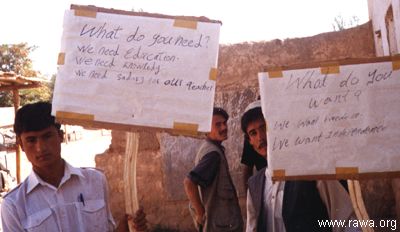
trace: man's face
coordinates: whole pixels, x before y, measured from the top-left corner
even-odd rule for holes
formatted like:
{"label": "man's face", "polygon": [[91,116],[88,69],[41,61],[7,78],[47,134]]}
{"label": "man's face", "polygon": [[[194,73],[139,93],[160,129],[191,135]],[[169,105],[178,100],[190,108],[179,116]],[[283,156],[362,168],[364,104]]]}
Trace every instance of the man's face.
{"label": "man's face", "polygon": [[227,120],[221,115],[213,115],[212,122],[211,132],[208,134],[208,138],[215,141],[221,142],[227,139],[228,133],[227,124]]}
{"label": "man's face", "polygon": [[267,154],[267,145],[266,126],[264,118],[260,118],[256,120],[249,123],[246,131],[249,138],[249,143],[253,146],[254,150],[260,154],[262,156],[266,158]]}
{"label": "man's face", "polygon": [[54,164],[60,162],[61,158],[61,152],[62,132],[55,127],[51,126],[47,128],[39,131],[35,131],[23,132],[19,137],[21,148],[25,152],[28,159],[31,163],[34,170],[47,169],[51,169]]}

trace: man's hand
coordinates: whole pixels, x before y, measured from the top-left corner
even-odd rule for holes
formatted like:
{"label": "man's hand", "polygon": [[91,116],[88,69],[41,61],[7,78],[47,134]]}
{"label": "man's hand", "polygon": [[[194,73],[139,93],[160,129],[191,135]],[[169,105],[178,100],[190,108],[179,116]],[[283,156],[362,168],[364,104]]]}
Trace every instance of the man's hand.
{"label": "man's hand", "polygon": [[140,207],[136,212],[134,216],[128,215],[128,222],[135,230],[136,231],[147,231],[147,224],[146,215],[144,212],[143,207]]}
{"label": "man's hand", "polygon": [[143,231],[147,231],[147,224],[146,215],[142,207],[140,207],[135,213],[134,215],[126,215],[121,219],[119,224],[116,230],[114,231],[119,232],[129,232],[129,227],[134,229],[134,230],[138,232]]}

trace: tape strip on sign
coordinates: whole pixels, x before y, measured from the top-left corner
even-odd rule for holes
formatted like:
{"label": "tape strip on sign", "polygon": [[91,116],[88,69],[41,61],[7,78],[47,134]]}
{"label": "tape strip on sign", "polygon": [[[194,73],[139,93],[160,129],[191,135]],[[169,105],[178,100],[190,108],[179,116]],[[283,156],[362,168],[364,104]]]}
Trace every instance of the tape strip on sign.
{"label": "tape strip on sign", "polygon": [[65,53],[59,53],[58,56],[57,64],[60,65],[64,65],[65,63]]}
{"label": "tape strip on sign", "polygon": [[72,119],[77,119],[82,120],[93,121],[94,119],[94,115],[89,114],[85,114],[69,112],[62,111],[58,111],[56,112],[56,116],[57,118]]}
{"label": "tape strip on sign", "polygon": [[185,28],[192,29],[196,30],[197,28],[197,21],[191,21],[187,20],[175,19],[174,22],[173,26],[176,27],[180,27]]}
{"label": "tape strip on sign", "polygon": [[281,69],[275,69],[277,70],[272,70],[268,71],[268,77],[271,78],[281,78],[283,77],[283,73]]}
{"label": "tape strip on sign", "polygon": [[209,74],[209,80],[212,80],[216,81],[217,77],[218,69],[216,68],[211,68]]}
{"label": "tape strip on sign", "polygon": [[278,170],[273,170],[273,177],[275,177],[280,178],[285,177],[285,170],[283,169],[276,169]]}
{"label": "tape strip on sign", "polygon": [[74,11],[74,15],[77,16],[85,17],[96,18],[97,13],[96,11],[88,10],[79,9],[75,9]]}
{"label": "tape strip on sign", "polygon": [[392,57],[392,70],[399,70],[400,68],[400,56],[396,56]]}
{"label": "tape strip on sign", "polygon": [[328,63],[322,64],[320,68],[321,74],[336,74],[340,73],[340,67],[339,63],[334,62],[332,63]]}
{"label": "tape strip on sign", "polygon": [[185,135],[191,135],[193,136],[198,134],[198,129],[199,125],[198,124],[184,123],[178,122],[174,122],[173,126],[173,130],[174,134]]}
{"label": "tape strip on sign", "polygon": [[357,177],[359,173],[359,171],[358,167],[336,167],[336,175],[337,177],[341,177],[341,176],[349,178],[352,177]]}

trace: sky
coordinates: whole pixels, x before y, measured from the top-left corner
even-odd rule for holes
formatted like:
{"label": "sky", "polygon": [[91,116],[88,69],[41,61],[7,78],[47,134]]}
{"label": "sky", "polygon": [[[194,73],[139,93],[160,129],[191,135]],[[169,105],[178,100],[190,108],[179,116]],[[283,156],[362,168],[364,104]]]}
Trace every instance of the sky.
{"label": "sky", "polygon": [[1,2],[0,26],[0,44],[12,44],[24,42],[31,46],[38,46],[30,57],[33,61],[33,68],[48,76],[57,72],[57,56],[60,49],[64,11],[70,8],[70,4],[85,5],[94,5],[100,7],[111,8],[128,11],[132,10],[171,15],[202,16],[221,21],[222,25],[220,31],[220,44],[232,44],[244,42],[250,42],[269,41],[275,39],[282,39],[311,36],[326,32],[333,31],[334,18],[341,16],[347,23],[355,15],[358,19],[359,25],[369,21],[367,0],[228,0],[139,0],[55,0],[51,1],[45,0],[5,0]]}

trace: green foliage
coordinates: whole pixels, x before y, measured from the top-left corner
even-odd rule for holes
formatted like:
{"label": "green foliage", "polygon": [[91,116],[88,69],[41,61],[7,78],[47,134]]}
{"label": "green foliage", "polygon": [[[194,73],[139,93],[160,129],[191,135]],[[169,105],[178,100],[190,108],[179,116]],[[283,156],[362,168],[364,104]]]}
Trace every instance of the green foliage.
{"label": "green foliage", "polygon": [[55,85],[50,82],[49,83],[45,83],[42,87],[38,88],[28,89],[24,89],[20,90],[19,95],[20,95],[21,105],[32,103],[39,101],[51,101],[52,99],[53,87],[51,87]]}
{"label": "green foliage", "polygon": [[[54,85],[54,82],[50,82],[42,85],[41,87],[37,88],[27,89],[23,89],[19,90],[20,102],[21,106],[26,104],[33,103],[39,101],[52,101],[52,97]],[[8,107],[13,106],[13,95],[11,91],[0,91],[0,107]]]}
{"label": "green foliage", "polygon": [[[6,44],[0,45],[0,70],[6,72],[13,72],[19,75],[27,77],[37,77],[39,73],[32,68],[32,61],[29,57],[29,54],[34,51],[37,47],[31,47],[24,43],[14,44],[8,45]],[[54,87],[55,76],[54,75],[50,81],[43,79],[45,81],[42,87],[38,88],[27,89],[23,89],[19,90],[20,100],[20,104],[23,105],[34,102],[39,101],[51,101]],[[11,91],[0,91],[0,107],[13,106],[13,96]]]}
{"label": "green foliage", "polygon": [[12,44],[10,45],[6,44],[0,45],[0,70],[6,72],[14,72],[17,74],[24,76],[36,76],[37,72],[32,69],[32,61],[29,57],[29,54],[34,51],[37,47],[30,47],[25,43],[18,44]]}
{"label": "green foliage", "polygon": [[0,107],[9,107],[13,106],[13,95],[11,91],[0,91]]}

